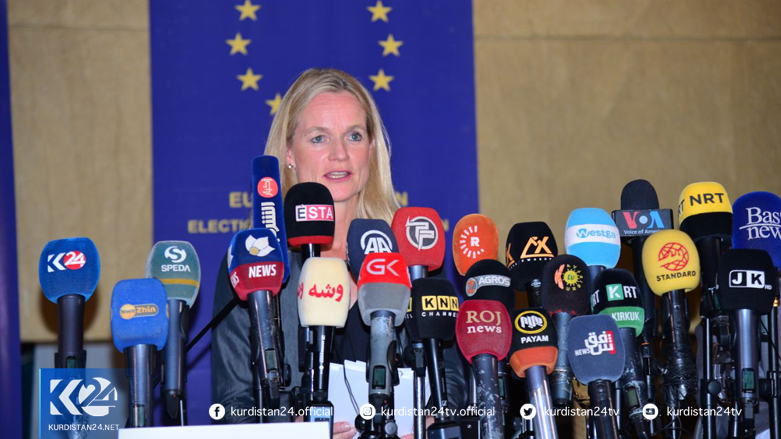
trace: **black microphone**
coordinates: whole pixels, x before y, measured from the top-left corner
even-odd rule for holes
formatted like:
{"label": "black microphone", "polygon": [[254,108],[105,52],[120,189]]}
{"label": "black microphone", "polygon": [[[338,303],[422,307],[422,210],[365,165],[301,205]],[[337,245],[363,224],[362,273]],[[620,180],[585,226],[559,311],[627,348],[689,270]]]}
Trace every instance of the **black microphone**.
{"label": "black microphone", "polygon": [[536,307],[541,306],[540,297],[540,278],[544,265],[558,254],[557,244],[554,236],[548,225],[544,222],[528,222],[524,223],[518,223],[513,226],[508,234],[505,253],[506,264],[511,273],[514,289],[527,292],[530,307]]}

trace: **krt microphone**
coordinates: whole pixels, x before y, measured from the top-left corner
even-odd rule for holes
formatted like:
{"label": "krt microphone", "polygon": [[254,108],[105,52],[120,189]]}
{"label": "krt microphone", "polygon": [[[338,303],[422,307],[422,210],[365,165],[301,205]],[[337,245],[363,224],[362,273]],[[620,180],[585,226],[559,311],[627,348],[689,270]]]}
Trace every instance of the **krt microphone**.
{"label": "krt microphone", "polygon": [[60,368],[86,368],[86,352],[83,348],[83,326],[84,304],[92,295],[96,288],[100,274],[100,262],[97,250],[93,242],[88,238],[70,238],[52,241],[46,244],[42,252],[39,263],[39,282],[46,298],[58,305],[59,322],[58,333],[58,349],[55,355],[55,367]]}
{"label": "krt microphone", "polygon": [[598,414],[596,422],[598,435],[600,439],[604,438],[615,439],[619,437],[615,414],[617,409],[614,405],[610,388],[610,383],[619,379],[623,373],[625,361],[625,353],[618,327],[613,318],[605,315],[588,315],[574,318],[570,323],[569,332],[567,336],[569,349],[568,354],[575,377],[582,383],[588,385],[592,409]]}
{"label": "krt microphone", "polygon": [[716,298],[718,307],[722,310],[730,313],[735,324],[736,332],[733,347],[733,358],[735,358],[735,395],[740,413],[738,420],[739,431],[736,437],[755,437],[754,419],[758,403],[758,371],[759,335],[758,320],[760,315],[768,314],[772,310],[777,291],[777,270],[768,254],[764,250],[732,249],[724,253],[720,263],[717,278]]}
{"label": "krt microphone", "polygon": [[355,219],[351,221],[347,236],[347,255],[351,273],[354,279],[358,279],[362,265],[366,256],[371,253],[398,253],[399,249],[393,232],[388,224],[384,220],[376,219]]}
{"label": "krt microphone", "polygon": [[272,316],[273,304],[272,300],[279,292],[284,274],[284,263],[278,243],[272,231],[268,229],[250,229],[236,233],[232,239],[229,251],[229,270],[231,283],[239,299],[248,303],[251,327],[251,361],[256,379],[256,385],[260,385],[260,389],[256,388],[256,398],[263,408],[278,409],[280,402],[280,390],[283,385],[283,360],[280,354],[281,350],[279,334],[280,330]]}
{"label": "krt microphone", "polygon": [[755,249],[767,251],[776,267],[781,267],[781,197],[769,192],[750,192],[738,198],[733,205],[734,221],[732,231],[732,246],[736,248]]}
{"label": "krt microphone", "polygon": [[113,290],[111,301],[111,326],[114,344],[120,352],[124,352],[129,383],[129,408],[130,412],[127,427],[151,427],[153,411],[152,382],[154,346],[159,352],[165,345],[169,329],[168,322],[166,293],[162,283],[156,279],[134,279],[118,281]]}
{"label": "krt microphone", "polygon": [[528,292],[530,306],[540,306],[540,283],[539,281],[544,265],[558,254],[558,248],[553,234],[547,224],[543,222],[516,223],[511,229],[507,237],[505,254],[507,266],[511,272],[515,289]]}
{"label": "krt microphone", "polygon": [[[565,245],[567,253],[579,257],[588,265],[592,283],[597,273],[602,270],[615,267],[620,257],[621,245],[617,227],[610,216],[603,209],[595,208],[580,208],[572,211],[567,221],[565,235]],[[589,285],[588,291],[593,291],[593,287]]]}
{"label": "krt microphone", "polygon": [[186,381],[185,348],[188,338],[189,325],[188,320],[189,312],[198,295],[201,274],[198,256],[192,245],[185,241],[160,241],[154,245],[148,257],[145,272],[146,277],[159,279],[164,286],[167,297],[169,330],[164,355],[162,390],[167,413],[174,420],[179,419],[183,426],[186,422],[186,402],[185,385]]}
{"label": "krt microphone", "polygon": [[498,371],[498,361],[502,361],[506,356],[510,347],[512,333],[509,314],[501,302],[488,300],[471,300],[463,303],[459,310],[456,322],[456,337],[459,348],[466,359],[472,365],[477,384],[477,397],[481,428],[481,437],[489,439],[504,439],[503,410],[499,396]]}
{"label": "krt microphone", "polygon": [[335,225],[333,199],[327,187],[318,183],[309,182],[296,184],[289,189],[285,198],[284,205],[288,242],[291,246],[304,246],[305,257],[319,256],[319,245],[327,245],[333,243]]}
{"label": "krt microphone", "polygon": [[578,257],[571,255],[559,255],[545,265],[541,278],[541,296],[542,306],[551,316],[558,335],[558,354],[554,371],[551,380],[553,403],[558,407],[569,407],[573,396],[572,379],[572,371],[569,363],[567,342],[568,328],[571,319],[576,316],[588,314],[589,310],[588,299],[588,286],[590,282],[590,276],[587,265]]}
{"label": "krt microphone", "polygon": [[445,249],[445,234],[439,214],[433,209],[418,207],[406,207],[396,210],[391,226],[399,245],[399,251],[404,257],[410,269],[412,280],[427,276],[427,272],[439,269],[443,265]]}
{"label": "krt microphone", "polygon": [[453,241],[452,246],[454,263],[460,275],[464,275],[473,264],[481,260],[489,259],[496,260],[498,253],[498,231],[493,221],[487,216],[480,214],[471,214],[464,217],[457,223],[453,233]]}
{"label": "krt microphone", "polygon": [[254,157],[252,164],[252,200],[253,228],[267,228],[273,231],[279,243],[281,254],[284,259],[284,281],[287,281],[290,272],[287,249],[287,241],[284,216],[279,163],[277,157],[266,155]]}
{"label": "krt microphone", "polygon": [[531,308],[513,312],[512,316],[513,324],[510,364],[517,376],[526,379],[526,386],[530,401],[535,407],[537,414],[534,418],[534,430],[541,439],[554,439],[558,437],[557,429],[552,414],[551,395],[547,377],[553,370],[558,355],[557,344],[557,334],[555,328],[551,323],[547,311],[541,308]]}

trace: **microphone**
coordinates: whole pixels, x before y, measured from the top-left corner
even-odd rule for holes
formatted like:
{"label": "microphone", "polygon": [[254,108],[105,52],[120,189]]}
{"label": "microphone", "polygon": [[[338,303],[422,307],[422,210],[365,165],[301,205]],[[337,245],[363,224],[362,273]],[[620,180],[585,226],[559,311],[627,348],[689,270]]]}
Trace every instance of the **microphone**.
{"label": "microphone", "polygon": [[385,220],[377,219],[362,219],[358,218],[351,221],[348,231],[347,238],[347,254],[350,270],[353,278],[358,279],[362,265],[366,256],[371,253],[399,253],[398,245],[392,230]]}
{"label": "microphone", "polygon": [[512,315],[513,325],[510,364],[517,376],[525,379],[527,391],[531,402],[535,407],[537,414],[533,420],[534,432],[538,432],[540,439],[557,439],[558,433],[552,413],[551,393],[547,377],[554,369],[558,354],[557,345],[557,332],[554,325],[551,326],[547,311],[539,307],[515,311]]}
{"label": "microphone", "polygon": [[758,340],[759,336],[758,317],[771,312],[777,292],[777,270],[767,252],[763,250],[743,249],[726,250],[721,260],[717,276],[717,287],[715,294],[719,308],[723,311],[729,312],[735,324],[735,337],[732,348],[735,361],[735,395],[739,409],[737,437],[755,437],[754,418],[758,405],[758,357],[759,349]]}
{"label": "microphone", "polygon": [[498,369],[498,361],[505,359],[510,347],[512,336],[509,314],[501,302],[488,300],[469,300],[462,304],[457,316],[455,329],[458,347],[473,369],[477,382],[478,410],[480,414],[481,438],[492,439],[504,439],[504,434],[503,409],[499,398]]}
{"label": "microphone", "polygon": [[392,221],[391,227],[398,243],[399,251],[404,257],[410,269],[410,276],[412,280],[427,276],[428,272],[439,269],[443,265],[445,249],[445,232],[439,215],[434,209],[419,207],[404,207],[397,210]]}
{"label": "microphone", "polygon": [[164,355],[163,368],[162,391],[167,413],[174,420],[179,419],[183,426],[186,422],[186,365],[185,346],[188,340],[189,312],[198,294],[201,275],[198,255],[192,245],[185,241],[160,241],[151,248],[146,264],[145,277],[159,279],[164,287],[167,298],[169,330]]}
{"label": "microphone", "polygon": [[459,273],[462,277],[472,265],[480,260],[491,259],[496,259],[498,255],[498,231],[494,222],[487,216],[480,214],[470,214],[460,219],[456,225],[453,234],[452,250],[454,262]]}
{"label": "microphone", "polygon": [[306,422],[329,422],[331,436],[333,432],[333,406],[328,399],[328,389],[330,365],[334,329],[344,327],[350,306],[350,279],[343,260],[336,258],[319,258],[309,258],[303,265],[299,279],[298,293],[298,309],[301,326],[313,329],[315,344],[315,362],[310,379],[314,386],[311,400],[307,407]]}
{"label": "microphone", "polygon": [[[394,406],[393,395],[393,386],[398,384],[398,372],[392,359],[396,351],[394,327],[399,326],[404,322],[406,312],[409,306],[411,285],[404,258],[398,253],[373,253],[366,256],[359,278],[358,287],[358,305],[363,322],[370,327],[370,359],[367,371],[367,380],[369,384],[368,400],[375,408],[375,415],[362,433],[362,437],[397,436],[397,427],[392,417],[392,411]],[[391,417],[386,417],[385,413],[391,413]]]}
{"label": "microphone", "polygon": [[295,184],[288,190],[284,204],[285,223],[287,228],[288,242],[291,246],[302,246],[304,251],[304,259],[314,256],[319,256],[320,251],[319,246],[332,244],[334,237],[335,226],[333,200],[328,188],[319,183],[311,182]]}
{"label": "microphone", "polygon": [[588,286],[591,282],[588,268],[582,260],[576,256],[570,255],[559,255],[547,263],[544,267],[541,278],[541,296],[542,306],[550,315],[556,328],[558,348],[558,354],[555,367],[552,373],[551,383],[553,402],[557,407],[569,407],[573,397],[572,374],[568,356],[567,336],[569,332],[569,324],[573,317],[589,314],[589,302]]}
{"label": "microphone", "polygon": [[511,272],[515,290],[526,291],[528,295],[530,306],[540,306],[540,276],[545,264],[558,254],[558,250],[554,235],[546,223],[542,222],[516,223],[511,229],[507,237],[505,257],[507,266]]}
{"label": "microphone", "polygon": [[275,156],[263,155],[254,158],[252,162],[252,216],[254,228],[267,228],[273,231],[278,241],[284,262],[284,283],[288,280],[290,268],[288,258],[286,233],[281,188],[279,161]]}
{"label": "microphone", "polygon": [[39,282],[46,298],[58,305],[58,349],[55,355],[55,368],[75,368],[82,369],[86,367],[86,352],[83,347],[83,326],[84,304],[92,295],[96,288],[100,274],[100,259],[94,243],[87,237],[71,238],[50,241],[44,246],[39,262]]}
{"label": "microphone", "polygon": [[280,408],[280,391],[283,386],[283,360],[281,356],[280,330],[272,316],[273,298],[279,293],[284,275],[284,263],[279,245],[272,231],[268,229],[249,229],[237,233],[233,238],[229,248],[228,267],[231,284],[240,300],[247,302],[249,310],[251,329],[250,333],[251,359],[256,387],[256,400],[266,408],[275,409]]}
{"label": "microphone", "polygon": [[618,327],[612,317],[604,315],[589,315],[572,318],[567,336],[569,349],[568,355],[574,374],[578,381],[588,386],[592,410],[597,413],[596,426],[599,439],[618,439],[618,429],[616,421],[617,408],[614,404],[610,383],[616,381],[622,376],[625,362],[625,353]]}
{"label": "microphone", "polygon": [[158,279],[133,279],[119,281],[113,289],[111,301],[111,327],[114,343],[117,349],[125,354],[127,373],[129,384],[129,409],[130,413],[127,426],[133,428],[152,426],[153,403],[152,392],[153,387],[151,374],[154,369],[154,348],[159,351],[164,348],[168,334],[167,299],[163,285]]}
{"label": "microphone", "polygon": [[[588,265],[592,283],[600,271],[609,268],[614,268],[620,258],[621,245],[617,227],[608,213],[600,208],[580,208],[572,211],[567,221],[565,235],[565,245],[567,253],[579,257]],[[594,291],[593,285],[588,284],[588,291]]]}
{"label": "microphone", "polygon": [[633,423],[638,437],[649,438],[650,434],[645,423],[642,411],[644,406],[648,403],[648,392],[643,371],[637,337],[643,330],[645,319],[639,288],[632,274],[626,270],[618,269],[608,269],[599,274],[595,282],[596,291],[591,295],[591,306],[594,314],[609,315],[615,320],[618,326],[626,356],[623,373],[619,382],[619,386],[624,392],[629,418]]}

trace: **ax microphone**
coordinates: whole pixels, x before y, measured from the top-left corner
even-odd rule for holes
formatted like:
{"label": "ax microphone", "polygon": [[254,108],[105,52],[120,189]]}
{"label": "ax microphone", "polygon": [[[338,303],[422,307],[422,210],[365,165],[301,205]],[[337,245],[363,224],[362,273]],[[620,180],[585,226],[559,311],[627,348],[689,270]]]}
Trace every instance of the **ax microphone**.
{"label": "ax microphone", "polygon": [[542,222],[528,222],[515,224],[508,234],[505,254],[506,264],[512,275],[515,290],[528,292],[530,306],[540,306],[540,278],[544,265],[558,254],[558,250],[554,235],[546,223]]}

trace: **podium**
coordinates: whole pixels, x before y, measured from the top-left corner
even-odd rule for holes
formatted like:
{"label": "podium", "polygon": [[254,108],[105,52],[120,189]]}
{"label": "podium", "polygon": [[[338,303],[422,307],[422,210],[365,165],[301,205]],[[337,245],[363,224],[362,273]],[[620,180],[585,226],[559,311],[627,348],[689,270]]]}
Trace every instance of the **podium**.
{"label": "podium", "polygon": [[322,422],[305,423],[301,422],[288,423],[246,424],[222,425],[171,427],[127,428],[119,429],[118,439],[211,439],[223,437],[228,437],[232,439],[287,439],[301,437],[317,439],[330,439],[328,423]]}

